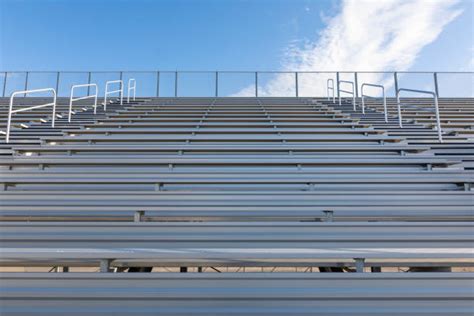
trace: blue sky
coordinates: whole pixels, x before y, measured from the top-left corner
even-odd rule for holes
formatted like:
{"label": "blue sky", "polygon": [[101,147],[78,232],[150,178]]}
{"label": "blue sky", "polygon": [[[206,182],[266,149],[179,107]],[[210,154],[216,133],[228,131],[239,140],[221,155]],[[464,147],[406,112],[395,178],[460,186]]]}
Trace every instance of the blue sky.
{"label": "blue sky", "polygon": [[[474,47],[474,10],[472,0],[349,1],[280,0],[45,0],[0,0],[0,70],[238,70],[428,70],[472,71],[474,67],[473,51]],[[290,78],[262,77],[262,90],[270,93],[274,90],[290,92],[286,86]],[[429,88],[431,78],[416,79],[406,76],[407,80],[418,81],[419,88]],[[252,77],[243,75],[240,80],[241,92],[250,87]],[[162,91],[171,90],[173,77],[162,77]],[[212,76],[207,75],[198,78],[202,85],[212,86]],[[46,81],[44,77],[30,78],[32,86]],[[193,82],[191,75],[182,79],[182,85]],[[142,87],[153,76],[143,74]],[[453,81],[447,75],[439,81],[446,81],[445,87]],[[307,77],[307,86],[314,85],[316,81]],[[96,75],[96,80],[106,80],[108,76]],[[387,80],[380,77],[367,77],[367,80]],[[83,76],[69,81],[84,80]]]}

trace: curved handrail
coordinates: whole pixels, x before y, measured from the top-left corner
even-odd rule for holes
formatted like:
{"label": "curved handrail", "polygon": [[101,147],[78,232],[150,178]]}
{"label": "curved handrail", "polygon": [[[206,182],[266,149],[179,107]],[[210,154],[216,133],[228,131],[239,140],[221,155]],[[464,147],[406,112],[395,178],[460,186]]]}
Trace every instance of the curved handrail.
{"label": "curved handrail", "polygon": [[403,92],[409,92],[423,94],[427,94],[432,96],[434,101],[434,105],[436,118],[436,126],[439,142],[443,142],[442,135],[442,131],[441,127],[439,110],[438,103],[438,98],[435,92],[422,90],[409,89],[403,88],[399,88],[396,93],[397,101],[397,108],[399,120],[399,124],[400,128],[403,128],[402,117],[401,108],[400,97],[400,93]]}
{"label": "curved handrail", "polygon": [[[356,107],[355,92],[355,87],[354,82],[349,81],[339,80],[338,83],[338,91],[340,92],[344,92],[352,95],[353,102],[353,110],[356,111]],[[352,88],[352,91],[344,90],[340,89],[341,82],[342,83],[350,84]],[[341,95],[339,92],[339,105],[341,105]]]}
{"label": "curved handrail", "polygon": [[[136,80],[132,78],[131,77],[128,81],[127,88],[127,103],[131,102],[130,101],[130,91],[133,90],[133,101],[135,101],[136,95]],[[131,88],[131,84],[133,81],[133,85]]]}
{"label": "curved handrail", "polygon": [[[10,134],[11,126],[11,122],[12,114],[26,111],[34,109],[41,108],[48,106],[53,106],[52,124],[53,129],[55,126],[56,107],[57,101],[57,97],[56,90],[52,88],[46,88],[44,89],[26,90],[13,92],[10,98],[8,116],[6,136],[6,143],[9,143]],[[41,105],[34,106],[23,108],[17,110],[13,110],[14,99],[16,95],[23,95],[35,93],[39,93],[41,92],[52,92],[53,96],[53,102]]]}
{"label": "curved handrail", "polygon": [[[106,111],[107,103],[107,96],[111,94],[119,92],[120,94],[120,105],[123,105],[123,80],[115,80],[111,81],[107,81],[105,86],[104,105],[104,111]],[[109,89],[109,85],[114,84],[115,84],[118,83],[120,84],[120,89],[111,91],[107,90]]]}
{"label": "curved handrail", "polygon": [[373,97],[364,94],[364,87],[368,86],[369,87],[381,88],[382,90],[382,94],[384,110],[384,117],[386,124],[388,121],[387,105],[386,100],[385,89],[383,85],[373,84],[367,83],[363,83],[361,86],[361,95],[362,109],[362,113],[365,114],[365,104],[364,99],[365,97],[372,98],[376,98],[378,97]]}
{"label": "curved handrail", "polygon": [[[78,85],[73,85],[71,89],[70,97],[69,110],[68,118],[68,122],[71,122],[72,114],[72,105],[74,101],[82,100],[85,99],[94,98],[94,114],[96,114],[97,106],[98,92],[98,88],[97,84],[82,84]],[[95,87],[95,94],[89,95],[82,97],[74,98],[74,89],[78,88],[82,88],[83,87]]]}
{"label": "curved handrail", "polygon": [[[332,93],[333,103],[335,103],[335,93],[334,80],[332,79],[327,79],[327,97],[328,101],[330,100],[330,96],[329,91],[332,90]],[[332,86],[329,86],[330,81],[332,84]]]}

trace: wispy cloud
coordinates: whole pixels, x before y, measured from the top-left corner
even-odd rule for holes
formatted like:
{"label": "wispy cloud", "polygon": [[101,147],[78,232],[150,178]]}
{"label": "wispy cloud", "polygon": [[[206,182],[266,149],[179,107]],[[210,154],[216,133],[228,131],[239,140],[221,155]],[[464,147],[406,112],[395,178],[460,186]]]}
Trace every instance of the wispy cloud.
{"label": "wispy cloud", "polygon": [[[413,65],[418,55],[424,47],[436,40],[446,25],[458,16],[462,12],[458,7],[459,0],[344,0],[341,4],[338,14],[329,19],[325,28],[316,36],[317,40],[300,43],[294,43],[289,46],[282,62],[283,70],[312,71],[359,71],[368,70],[372,71],[407,70]],[[259,87],[259,96],[275,96],[294,95],[294,77],[287,75],[277,75]],[[300,95],[325,94],[325,82],[329,75],[308,75],[302,74],[299,79],[299,87]],[[382,74],[364,75],[364,81],[381,82],[390,85],[392,80],[384,78]],[[249,86],[235,95],[251,95],[255,88]]]}

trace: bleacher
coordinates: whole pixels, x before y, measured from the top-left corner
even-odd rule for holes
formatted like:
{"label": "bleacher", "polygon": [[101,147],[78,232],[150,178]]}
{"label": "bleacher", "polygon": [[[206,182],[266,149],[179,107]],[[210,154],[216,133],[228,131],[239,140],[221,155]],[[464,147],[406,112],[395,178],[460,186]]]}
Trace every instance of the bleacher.
{"label": "bleacher", "polygon": [[[58,98],[56,127],[50,128],[50,108],[18,113],[14,118],[9,144],[2,139],[0,161],[0,266],[0,315],[11,315],[397,315],[473,315],[474,216],[474,99],[439,98],[443,143],[433,125],[434,116],[415,106],[403,108],[404,128],[399,128],[395,98],[387,98],[389,120],[385,122],[381,100],[367,100],[365,114],[354,110],[350,99],[344,98],[341,106],[323,98],[139,98],[123,105],[115,99],[104,112],[100,106],[95,114],[90,106],[77,105],[71,123],[67,122],[68,98]],[[0,120],[5,121],[9,99],[0,100]],[[410,98],[405,101],[419,106],[430,102],[430,98]],[[21,103],[28,105],[45,103],[41,98],[25,98]]]}

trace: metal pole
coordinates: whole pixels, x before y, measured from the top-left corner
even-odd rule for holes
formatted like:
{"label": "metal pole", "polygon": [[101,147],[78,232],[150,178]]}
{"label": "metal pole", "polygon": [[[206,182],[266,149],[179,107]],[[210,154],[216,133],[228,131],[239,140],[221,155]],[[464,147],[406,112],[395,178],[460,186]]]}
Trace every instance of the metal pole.
{"label": "metal pole", "polygon": [[394,72],[394,82],[395,92],[397,95],[398,87],[398,77],[397,72]]}
{"label": "metal pole", "polygon": [[60,76],[60,72],[57,72],[56,83],[56,92],[59,96],[59,86]]}
{"label": "metal pole", "polygon": [[[88,72],[88,84],[91,84],[91,72]],[[90,86],[88,86],[87,91],[87,95],[90,95]]]}
{"label": "metal pole", "polygon": [[178,95],[178,73],[176,70],[175,75],[175,97],[179,96]]}
{"label": "metal pole", "polygon": [[[25,85],[24,90],[27,91],[28,89],[28,82],[29,72],[26,72],[25,83]],[[25,92],[24,97],[26,97],[26,93]]]}
{"label": "metal pole", "polygon": [[295,72],[295,92],[297,98],[299,95],[298,77],[298,72]]}
{"label": "metal pole", "polygon": [[339,83],[340,78],[339,73],[339,72],[336,73],[337,89],[337,97],[340,98]]}
{"label": "metal pole", "polygon": [[359,97],[358,88],[358,74],[356,71],[354,74],[355,93],[355,97],[357,98]]}
{"label": "metal pole", "polygon": [[258,97],[258,72],[255,72],[255,97]]}
{"label": "metal pole", "polygon": [[218,82],[219,76],[218,78],[218,73],[216,70],[215,75],[215,97],[218,97]]}
{"label": "metal pole", "polygon": [[161,72],[157,71],[157,78],[156,93],[156,97],[159,97],[160,83],[160,73]]}
{"label": "metal pole", "polygon": [[438,80],[438,76],[437,72],[435,72],[433,73],[434,79],[434,85],[436,96],[439,97],[439,91]]}
{"label": "metal pole", "polygon": [[3,90],[2,97],[5,97],[6,89],[7,78],[8,72],[5,72],[5,74],[3,86]]}

